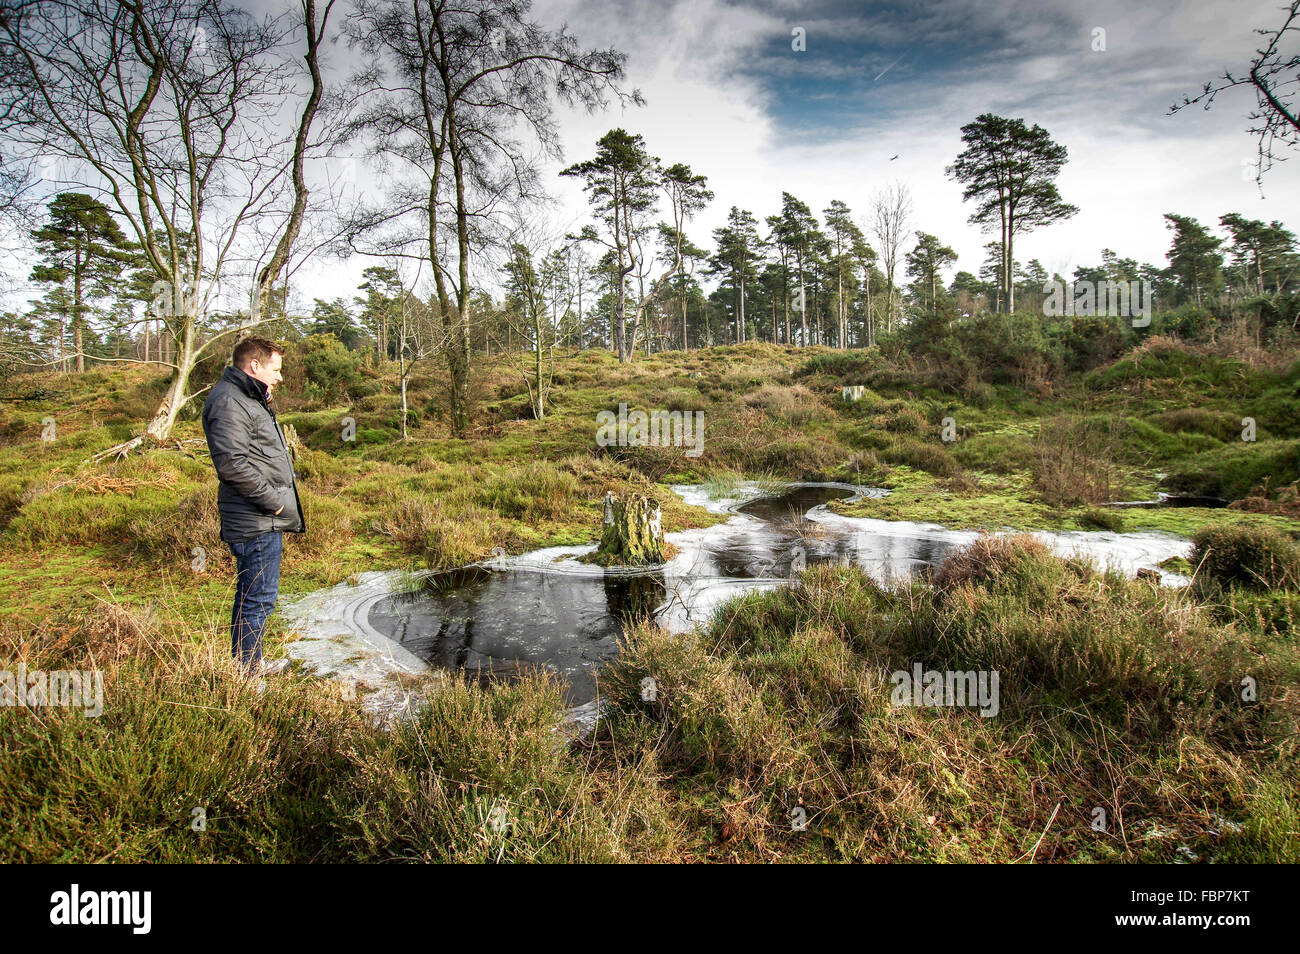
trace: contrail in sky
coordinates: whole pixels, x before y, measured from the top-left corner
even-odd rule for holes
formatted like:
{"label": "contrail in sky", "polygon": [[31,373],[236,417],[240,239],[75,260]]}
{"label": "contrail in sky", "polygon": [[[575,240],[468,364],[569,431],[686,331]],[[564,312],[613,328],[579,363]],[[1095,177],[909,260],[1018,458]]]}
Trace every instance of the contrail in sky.
{"label": "contrail in sky", "polygon": [[882,77],[905,56],[905,53],[900,56],[877,75],[875,77],[873,81],[877,81]]}

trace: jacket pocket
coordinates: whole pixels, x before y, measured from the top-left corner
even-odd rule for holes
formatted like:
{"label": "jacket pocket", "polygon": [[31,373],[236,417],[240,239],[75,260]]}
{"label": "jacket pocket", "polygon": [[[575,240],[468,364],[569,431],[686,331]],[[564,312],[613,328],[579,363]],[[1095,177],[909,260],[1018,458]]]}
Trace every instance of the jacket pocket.
{"label": "jacket pocket", "polygon": [[293,508],[293,499],[292,492],[289,488],[278,484],[273,487],[276,494],[278,513],[273,509],[272,514],[273,525],[278,525],[291,518],[291,512]]}
{"label": "jacket pocket", "polygon": [[249,499],[244,497],[228,485],[222,484],[218,492],[218,506],[222,527],[222,538],[228,540],[245,540],[272,529],[273,520],[270,513]]}

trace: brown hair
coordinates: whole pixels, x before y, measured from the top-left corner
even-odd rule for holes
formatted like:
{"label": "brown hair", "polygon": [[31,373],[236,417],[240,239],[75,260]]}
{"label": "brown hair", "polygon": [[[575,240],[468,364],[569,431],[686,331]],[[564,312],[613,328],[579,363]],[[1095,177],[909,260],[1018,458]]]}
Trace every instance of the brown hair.
{"label": "brown hair", "polygon": [[262,363],[268,362],[273,354],[285,354],[284,347],[264,338],[256,336],[249,336],[242,339],[235,345],[232,356],[232,365],[242,370],[249,366],[254,359]]}

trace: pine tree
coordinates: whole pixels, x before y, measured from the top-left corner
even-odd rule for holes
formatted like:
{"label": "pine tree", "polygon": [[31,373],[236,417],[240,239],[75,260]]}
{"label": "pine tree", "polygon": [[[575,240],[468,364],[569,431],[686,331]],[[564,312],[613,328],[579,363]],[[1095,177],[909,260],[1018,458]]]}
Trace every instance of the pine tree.
{"label": "pine tree", "polygon": [[934,310],[941,285],[941,270],[957,262],[957,256],[954,250],[946,246],[936,237],[928,233],[917,232],[918,245],[906,257],[907,274],[914,279],[922,290],[928,293],[927,305],[930,310]]}
{"label": "pine tree", "polygon": [[757,264],[760,260],[761,240],[758,234],[756,221],[751,212],[733,206],[729,213],[726,225],[715,230],[713,234],[717,249],[709,264],[708,274],[721,275],[735,297],[735,341],[740,344],[747,340],[746,298],[748,285],[757,278]]}
{"label": "pine tree", "polygon": [[1067,148],[1052,141],[1048,132],[1040,126],[1027,127],[1024,121],[984,114],[962,128],[962,140],[967,146],[945,173],[964,184],[963,200],[977,199],[979,204],[969,220],[973,225],[998,226],[1001,257],[999,280],[1008,312],[1014,311],[1014,240],[1016,235],[1073,215],[1079,210],[1061,199],[1055,180],[1068,157]]}
{"label": "pine tree", "polygon": [[1171,271],[1185,294],[1189,288],[1199,309],[1202,304],[1203,296],[1218,290],[1222,285],[1223,256],[1220,250],[1222,240],[1214,236],[1194,218],[1172,214],[1165,214],[1167,227],[1174,231],[1174,238],[1167,256]]}
{"label": "pine tree", "polygon": [[64,286],[71,282],[69,312],[64,318],[73,335],[77,372],[85,371],[85,334],[90,325],[90,300],[107,296],[111,291],[111,285],[131,259],[131,245],[107,207],[91,196],[80,193],[67,192],[57,196],[48,205],[49,222],[31,233],[44,262],[34,267],[31,278],[39,282]]}

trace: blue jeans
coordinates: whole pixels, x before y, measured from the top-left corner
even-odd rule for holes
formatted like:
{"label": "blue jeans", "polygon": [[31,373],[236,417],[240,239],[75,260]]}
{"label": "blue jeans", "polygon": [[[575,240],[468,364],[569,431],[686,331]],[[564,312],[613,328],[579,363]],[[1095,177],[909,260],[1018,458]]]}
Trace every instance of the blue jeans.
{"label": "blue jeans", "polygon": [[277,602],[282,548],[282,531],[269,531],[244,542],[228,544],[234,555],[237,569],[236,590],[231,620],[232,655],[246,671],[254,672],[259,668],[262,657],[262,643],[267,621]]}

